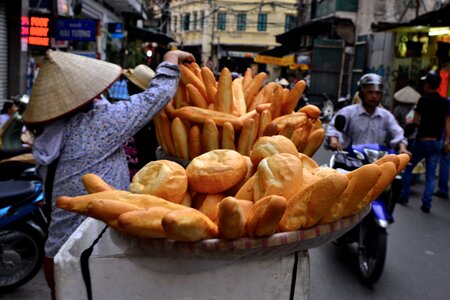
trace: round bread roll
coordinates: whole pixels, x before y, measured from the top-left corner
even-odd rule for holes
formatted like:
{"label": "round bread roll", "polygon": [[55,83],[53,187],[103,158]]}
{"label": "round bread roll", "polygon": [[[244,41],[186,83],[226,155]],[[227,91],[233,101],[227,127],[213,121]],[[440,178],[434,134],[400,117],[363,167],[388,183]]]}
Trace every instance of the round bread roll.
{"label": "round bread roll", "polygon": [[294,143],[288,138],[284,136],[280,135],[274,135],[272,136],[264,136],[258,139],[255,144],[254,144],[250,153],[250,158],[254,166],[257,166],[261,160],[274,154],[281,153],[289,153],[298,156],[298,151]]}
{"label": "round bread roll", "polygon": [[288,201],[303,188],[303,168],[302,163],[298,155],[294,155],[289,153],[278,153],[264,159],[259,163],[253,185],[253,194],[255,202],[264,197],[271,195],[277,195],[285,197]]}
{"label": "round bread roll", "polygon": [[180,203],[185,195],[188,187],[188,181],[186,171],[182,166],[174,162],[167,160],[156,160],[158,161],[153,161],[147,164],[135,174],[130,185],[130,191],[133,193],[154,195],[175,203]]}
{"label": "round bread roll", "polygon": [[217,149],[205,153],[193,159],[186,169],[190,189],[197,192],[213,194],[223,192],[243,180],[247,172],[247,163],[244,157],[236,151],[227,149]]}

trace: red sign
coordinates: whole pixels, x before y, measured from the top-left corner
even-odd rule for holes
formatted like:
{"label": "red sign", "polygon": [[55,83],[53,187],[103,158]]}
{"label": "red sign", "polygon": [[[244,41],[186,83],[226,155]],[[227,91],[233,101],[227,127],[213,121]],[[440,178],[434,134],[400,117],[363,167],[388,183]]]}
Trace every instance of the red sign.
{"label": "red sign", "polygon": [[29,17],[25,16],[21,16],[21,33],[22,39],[26,39],[29,45],[46,46],[50,45],[49,29],[50,17],[34,16]]}

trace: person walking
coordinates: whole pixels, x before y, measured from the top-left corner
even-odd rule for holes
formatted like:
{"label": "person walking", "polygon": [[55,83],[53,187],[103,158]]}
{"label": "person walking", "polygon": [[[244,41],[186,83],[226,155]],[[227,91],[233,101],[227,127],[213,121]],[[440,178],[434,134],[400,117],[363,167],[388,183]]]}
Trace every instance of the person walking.
{"label": "person walking", "polygon": [[[446,133],[445,131],[443,141],[441,144],[441,152],[439,162],[439,171],[438,188],[434,195],[440,198],[445,199],[449,199],[449,185],[450,159],[450,152],[446,149],[445,138]],[[450,98],[448,98],[449,104],[449,110],[450,108]],[[450,117],[450,109],[447,116]]]}
{"label": "person walking", "polygon": [[429,213],[432,205],[432,198],[435,182],[435,175],[442,144],[441,139],[445,131],[444,147],[450,149],[450,130],[444,130],[450,126],[448,114],[449,108],[449,104],[448,100],[440,96],[437,92],[437,88],[439,87],[441,80],[440,76],[435,72],[429,72],[426,76],[422,78],[424,86],[424,94],[419,100],[415,109],[414,118],[414,123],[417,129],[417,133],[411,148],[412,156],[410,162],[405,169],[402,178],[402,189],[399,198],[397,202],[404,205],[408,203],[410,195],[411,174],[415,166],[423,159],[425,159],[426,166],[424,191],[422,197],[422,201],[421,210],[425,213]]}
{"label": "person walking", "polygon": [[151,84],[144,92],[131,96],[128,101],[122,101],[109,105],[102,105],[94,108],[94,99],[111,85],[123,73],[120,66],[103,61],[59,51],[47,50],[37,78],[31,92],[30,100],[22,117],[34,134],[33,155],[37,164],[37,172],[43,178],[46,202],[51,204],[51,217],[45,249],[44,273],[48,284],[52,291],[52,298],[55,298],[54,269],[53,257],[86,217],[56,207],[55,200],[62,195],[72,197],[86,194],[81,179],[85,173],[94,173],[101,177],[110,185],[117,189],[128,190],[130,181],[123,145],[130,138],[156,115],[174,96],[178,87],[180,72],[179,63],[191,63],[196,59],[189,53],[177,50],[166,52],[163,61],[158,67]]}

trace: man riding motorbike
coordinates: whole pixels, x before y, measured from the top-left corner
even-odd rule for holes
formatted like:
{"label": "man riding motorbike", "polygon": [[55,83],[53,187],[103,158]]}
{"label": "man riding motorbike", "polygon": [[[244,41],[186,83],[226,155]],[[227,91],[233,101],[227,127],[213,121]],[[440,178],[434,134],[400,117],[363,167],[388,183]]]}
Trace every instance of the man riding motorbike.
{"label": "man riding motorbike", "polygon": [[370,73],[361,77],[358,86],[359,95],[362,101],[362,103],[347,106],[338,111],[336,115],[340,115],[344,116],[346,120],[345,129],[341,132],[336,129],[334,125],[336,116],[332,120],[327,128],[326,137],[326,146],[332,150],[342,150],[343,146],[348,146],[351,142],[354,144],[367,144],[369,143],[384,144],[388,143],[393,149],[397,149],[399,153],[405,153],[410,154],[406,147],[407,145],[407,140],[404,136],[404,131],[399,125],[394,116],[387,110],[379,106],[383,95],[383,85],[382,78],[376,74]]}

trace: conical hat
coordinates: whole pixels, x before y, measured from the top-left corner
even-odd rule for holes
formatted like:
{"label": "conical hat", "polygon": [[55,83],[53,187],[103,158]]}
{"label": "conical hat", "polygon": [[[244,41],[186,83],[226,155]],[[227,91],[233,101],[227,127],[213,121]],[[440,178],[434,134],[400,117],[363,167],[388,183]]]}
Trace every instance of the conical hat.
{"label": "conical hat", "polygon": [[143,90],[146,90],[149,86],[151,81],[155,74],[155,73],[151,68],[146,65],[142,64],[141,64],[132,69],[127,69],[123,71],[123,75],[124,75],[132,82],[137,86]]}
{"label": "conical hat", "polygon": [[415,90],[410,86],[405,86],[405,87],[397,91],[394,95],[394,99],[398,101],[399,102],[409,104],[416,104],[418,101],[421,95]]}
{"label": "conical hat", "polygon": [[106,89],[121,75],[122,68],[117,65],[103,61],[74,54],[64,52],[48,50],[40,68],[38,76],[33,86],[31,93],[29,102],[24,113],[23,118],[26,123],[39,123],[55,119],[72,111],[87,103]]}

